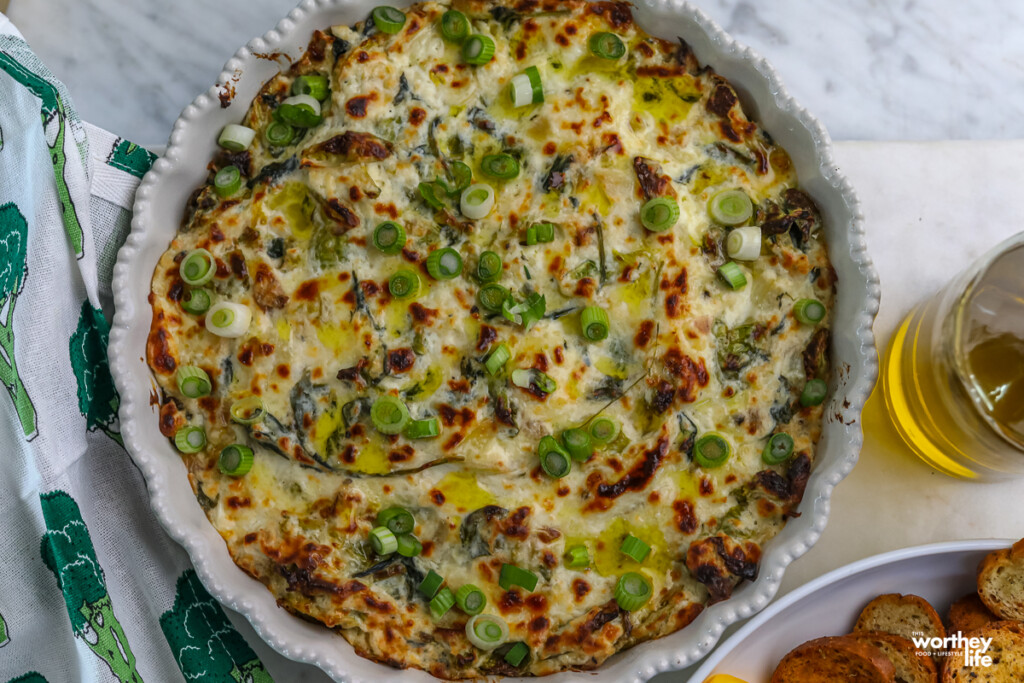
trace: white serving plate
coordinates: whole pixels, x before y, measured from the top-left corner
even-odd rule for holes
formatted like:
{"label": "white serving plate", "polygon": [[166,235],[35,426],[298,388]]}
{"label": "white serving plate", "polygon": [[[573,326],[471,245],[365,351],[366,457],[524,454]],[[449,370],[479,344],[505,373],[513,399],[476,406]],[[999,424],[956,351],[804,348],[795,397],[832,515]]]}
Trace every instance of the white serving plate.
{"label": "white serving plate", "polygon": [[777,664],[790,650],[811,639],[849,633],[863,607],[873,598],[886,593],[915,594],[927,599],[943,617],[952,602],[976,589],[977,566],[984,556],[993,550],[1010,547],[1014,540],[986,539],[933,544],[908,548],[877,555],[839,568],[791,592],[750,621],[720,646],[691,677],[689,683],[702,683],[714,673],[730,674],[750,683],[768,683]]}
{"label": "white serving plate", "polygon": [[[384,680],[407,682],[436,680],[421,671],[396,671],[358,657],[340,636],[280,610],[269,591],[234,565],[223,542],[195,500],[179,455],[157,429],[157,406],[150,404],[155,385],[145,361],[145,344],[153,312],[147,300],[154,266],[177,230],[187,198],[204,180],[220,128],[241,118],[262,84],[280,70],[279,62],[260,57],[280,52],[295,60],[303,51],[313,30],[339,23],[352,24],[368,15],[374,0],[305,0],[272,30],[251,42],[227,62],[217,85],[197,97],[176,120],[166,153],[144,178],[136,196],[131,234],[119,253],[114,273],[115,314],[109,349],[112,372],[121,397],[120,420],[126,447],[145,476],[154,511],[169,534],[187,550],[205,587],[225,605],[243,614],[266,641],[284,656],[319,666],[336,680],[354,683]],[[596,673],[562,673],[548,678],[553,683],[575,680],[641,682],[663,671],[678,670],[696,662],[713,647],[726,627],[763,609],[777,591],[784,569],[813,545],[826,525],[832,489],[855,465],[862,441],[860,412],[877,376],[877,358],[871,327],[879,302],[879,283],[867,253],[859,205],[853,191],[834,165],[830,141],[824,128],[790,97],[767,62],[736,43],[694,6],[677,0],[643,0],[635,8],[636,21],[655,36],[686,39],[699,59],[733,82],[748,112],[790,153],[804,189],[815,198],[824,216],[831,260],[839,278],[832,347],[834,370],[822,439],[800,512],[766,548],[758,579],[739,588],[733,597],[706,610],[688,627],[667,638],[638,645],[609,661]],[[222,109],[219,96],[228,89],[234,93],[230,106]]]}

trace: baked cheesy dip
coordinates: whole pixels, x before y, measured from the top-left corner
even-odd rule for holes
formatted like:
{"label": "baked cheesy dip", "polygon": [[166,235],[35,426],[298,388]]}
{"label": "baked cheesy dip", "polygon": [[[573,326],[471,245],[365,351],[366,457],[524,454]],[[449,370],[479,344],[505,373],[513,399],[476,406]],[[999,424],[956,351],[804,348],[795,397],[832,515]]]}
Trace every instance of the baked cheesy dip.
{"label": "baked cheesy dip", "polygon": [[511,5],[471,0],[376,8],[364,22],[315,33],[301,59],[265,84],[240,123],[225,127],[205,185],[193,193],[180,230],[154,271],[148,360],[163,392],[159,429],[181,450],[196,497],[240,567],[265,584],[284,608],[337,630],[363,657],[452,679],[593,669],[619,650],[685,628],[708,604],[727,599],[738,582],[755,579],[763,546],[797,510],[812,466],[826,392],[829,321],[836,280],[823,243],[819,211],[798,185],[790,158],[745,113],[731,84],[697,61],[686,43],[653,38],[638,27],[625,3],[527,0]]}

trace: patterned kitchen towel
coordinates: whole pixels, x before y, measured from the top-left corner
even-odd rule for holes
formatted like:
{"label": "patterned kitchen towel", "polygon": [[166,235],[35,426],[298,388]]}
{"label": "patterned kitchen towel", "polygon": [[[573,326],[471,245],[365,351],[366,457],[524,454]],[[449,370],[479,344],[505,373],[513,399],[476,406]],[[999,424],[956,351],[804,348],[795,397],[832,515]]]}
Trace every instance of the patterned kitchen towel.
{"label": "patterned kitchen towel", "polygon": [[134,189],[155,157],[147,150],[80,121],[66,90],[32,53],[11,23],[0,13],[0,385],[0,521],[0,682],[151,681],[249,682],[326,680],[320,672],[285,660],[263,644],[242,617],[226,613],[202,587],[182,550],[162,531],[151,512],[143,479],[124,450],[118,422],[119,397],[111,381],[106,351],[111,305],[111,276],[116,253],[128,233]]}

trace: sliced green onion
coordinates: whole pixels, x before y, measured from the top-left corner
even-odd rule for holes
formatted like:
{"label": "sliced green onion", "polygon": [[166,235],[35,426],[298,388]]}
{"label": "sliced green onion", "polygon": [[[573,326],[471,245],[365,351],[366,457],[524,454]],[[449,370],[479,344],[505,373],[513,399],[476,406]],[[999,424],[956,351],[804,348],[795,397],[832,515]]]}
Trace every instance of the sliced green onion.
{"label": "sliced green onion", "polygon": [[423,420],[410,420],[403,429],[402,433],[405,438],[410,439],[416,439],[433,438],[439,436],[440,432],[439,420],[435,417],[431,417]]}
{"label": "sliced green onion", "polygon": [[326,76],[321,74],[301,75],[293,82],[292,89],[292,95],[308,95],[319,101],[323,101],[328,96],[328,80]]}
{"label": "sliced green onion", "polygon": [[490,352],[484,363],[487,370],[490,375],[495,376],[503,369],[505,365],[511,358],[511,354],[506,343],[502,342]]}
{"label": "sliced green onion", "polygon": [[388,285],[390,294],[398,299],[403,299],[415,296],[418,292],[420,287],[419,275],[414,271],[407,269],[401,269],[392,275]]}
{"label": "sliced green onion", "polygon": [[183,453],[196,453],[202,450],[206,445],[206,435],[204,429],[194,426],[188,425],[179,429],[174,436],[174,442],[177,449]]}
{"label": "sliced green onion", "polygon": [[428,599],[432,599],[438,592],[444,582],[443,578],[433,570],[429,570],[427,574],[417,589]]}
{"label": "sliced green onion", "polygon": [[517,369],[512,372],[511,377],[512,383],[521,388],[530,388],[532,387],[545,394],[549,394],[553,392],[557,389],[557,381],[545,373],[536,369],[531,368],[529,369]]}
{"label": "sliced green onion", "polygon": [[466,15],[457,10],[448,10],[442,16],[440,20],[440,30],[444,40],[458,44],[464,43],[469,34],[469,23]]}
{"label": "sliced green onion", "polygon": [[709,469],[719,467],[727,461],[731,453],[731,448],[727,440],[718,433],[712,432],[700,437],[694,445],[693,457],[701,467]]}
{"label": "sliced green onion", "polygon": [[506,653],[504,656],[504,661],[514,667],[520,667],[524,660],[526,659],[530,652],[530,648],[525,643],[520,641],[515,643]]}
{"label": "sliced green onion", "polygon": [[585,307],[581,313],[580,322],[583,335],[588,341],[597,342],[604,340],[609,335],[609,318],[606,311],[601,307],[592,305]]}
{"label": "sliced green onion", "polygon": [[475,615],[481,613],[486,604],[486,597],[482,590],[473,584],[467,584],[460,587],[455,594],[455,602],[462,611],[470,615]]}
{"label": "sliced green onion", "polygon": [[416,538],[410,534],[402,534],[397,536],[397,550],[398,554],[404,557],[415,557],[421,554],[423,547],[421,542]]}
{"label": "sliced green onion", "polygon": [[721,278],[731,289],[736,290],[742,289],[747,283],[747,279],[741,268],[734,261],[729,261],[720,266],[717,272]]}
{"label": "sliced green onion", "polygon": [[564,556],[567,568],[580,568],[587,567],[590,561],[588,549],[584,544],[577,544],[567,549]]}
{"label": "sliced green onion", "polygon": [[495,201],[494,189],[483,183],[471,184],[464,190],[460,198],[460,207],[462,214],[471,219],[476,220],[486,217],[493,208]]}
{"label": "sliced green onion", "polygon": [[562,478],[569,474],[571,467],[571,459],[568,453],[558,442],[554,437],[549,435],[542,438],[538,445],[538,453],[542,470],[550,476],[556,479]]}
{"label": "sliced green onion", "polygon": [[282,147],[287,145],[294,139],[296,131],[292,126],[284,122],[275,120],[268,125],[264,132],[264,137],[269,145],[277,147]]}
{"label": "sliced green onion", "polygon": [[481,169],[484,174],[499,179],[511,179],[517,177],[520,171],[520,166],[518,161],[512,156],[506,153],[493,154],[485,155],[481,162]]}
{"label": "sliced green onion", "polygon": [[179,268],[179,273],[183,281],[189,286],[196,287],[206,284],[214,277],[216,270],[214,258],[210,252],[205,249],[196,249],[189,252],[181,262]]}
{"label": "sliced green onion", "polygon": [[794,440],[788,433],[780,432],[772,435],[769,439],[762,452],[762,459],[766,464],[773,465],[780,464],[788,460],[793,451],[794,445]]}
{"label": "sliced green onion", "polygon": [[742,190],[724,190],[711,197],[708,204],[708,212],[712,219],[719,224],[727,226],[737,226],[746,222],[753,215],[753,206],[749,197]]}
{"label": "sliced green onion", "polygon": [[502,310],[502,305],[509,297],[509,290],[501,285],[493,283],[484,286],[478,291],[477,300],[481,307],[490,312],[498,312]]}
{"label": "sliced green onion", "polygon": [[418,191],[420,195],[429,206],[436,209],[440,209],[444,208],[444,202],[439,195],[442,193],[447,193],[447,188],[435,181],[433,182],[420,182],[418,186]]}
{"label": "sliced green onion", "polygon": [[534,291],[522,302],[515,302],[514,298],[510,296],[506,298],[502,305],[501,314],[509,321],[523,326],[528,329],[535,322],[543,318],[546,311],[546,297]]}
{"label": "sliced green onion", "polygon": [[467,637],[473,645],[480,649],[487,651],[493,650],[503,644],[508,639],[509,631],[507,624],[500,617],[489,614],[479,614],[470,618],[465,627]]}
{"label": "sliced green onion", "polygon": [[621,609],[628,611],[635,611],[644,605],[651,598],[653,591],[650,581],[644,576],[637,572],[627,572],[621,576],[615,587],[614,596],[617,603]]}
{"label": "sliced green onion", "polygon": [[585,461],[590,458],[593,453],[593,448],[590,435],[586,430],[578,428],[571,428],[564,431],[561,436],[562,443],[572,459],[579,462]]}
{"label": "sliced green onion", "polygon": [[186,312],[197,315],[202,315],[208,310],[211,304],[211,298],[208,290],[201,288],[196,289],[191,289],[187,294],[181,305]]}
{"label": "sliced green onion", "polygon": [[503,270],[503,265],[501,257],[497,253],[488,250],[481,253],[477,261],[476,274],[476,279],[482,283],[486,283],[494,281],[500,278]]}
{"label": "sliced green onion", "polygon": [[647,543],[629,533],[623,540],[620,546],[620,552],[626,555],[635,561],[642,563],[649,553],[651,549]]}
{"label": "sliced green onion", "polygon": [[598,32],[591,35],[588,42],[589,49],[595,55],[604,59],[617,60],[624,56],[626,52],[625,46],[622,40],[615,34],[608,32]]}
{"label": "sliced green onion", "polygon": [[398,9],[388,6],[378,6],[372,10],[372,17],[374,21],[374,25],[381,31],[388,34],[395,34],[399,32],[406,22],[406,15]]}
{"label": "sliced green onion", "polygon": [[596,444],[602,445],[612,442],[619,434],[620,430],[620,426],[618,422],[608,417],[596,417],[590,423],[589,428],[589,432],[592,439]]}
{"label": "sliced green onion", "polygon": [[397,506],[393,506],[382,510],[378,514],[375,521],[376,525],[385,527],[395,534],[407,534],[413,532],[415,521],[411,513],[403,507]]}
{"label": "sliced green onion", "polygon": [[379,224],[375,229],[373,235],[373,243],[376,248],[385,254],[392,255],[400,253],[406,242],[406,234],[404,228],[396,222],[392,221],[386,221]]}
{"label": "sliced green onion", "polygon": [[468,37],[463,44],[462,51],[463,59],[468,63],[474,65],[481,65],[489,63],[493,57],[495,50],[495,46],[494,42],[490,37],[479,34],[473,34]]}
{"label": "sliced green onion", "polygon": [[822,321],[826,314],[826,308],[821,302],[815,299],[799,299],[794,305],[793,312],[798,321],[806,325],[814,325]]}
{"label": "sliced green onion", "polygon": [[657,197],[651,199],[644,204],[640,211],[640,220],[644,227],[652,232],[663,232],[673,227],[679,219],[680,211],[678,204],[675,200],[667,197]]}
{"label": "sliced green onion", "polygon": [[757,226],[746,226],[733,229],[729,234],[726,240],[726,251],[729,258],[744,261],[754,261],[760,256],[762,239],[761,228]]}
{"label": "sliced green onion", "polygon": [[398,543],[395,535],[389,528],[382,526],[378,526],[371,530],[369,537],[372,546],[375,552],[379,555],[388,555],[397,551]]}
{"label": "sliced green onion", "polygon": [[527,245],[531,246],[540,243],[545,243],[552,242],[554,238],[554,225],[551,223],[540,223],[532,225],[527,229],[526,238]]}
{"label": "sliced green onion", "polygon": [[375,401],[371,408],[371,420],[374,426],[380,433],[388,435],[399,434],[410,419],[408,409],[400,399],[390,396],[382,396]]}
{"label": "sliced green onion", "polygon": [[237,124],[228,124],[222,130],[218,138],[218,144],[222,147],[231,151],[240,152],[248,148],[252,143],[257,132],[251,128]]}
{"label": "sliced green onion", "polygon": [[501,566],[499,577],[499,584],[502,589],[508,590],[514,585],[519,586],[530,592],[535,590],[538,580],[537,575],[530,571],[511,564],[506,563]]}
{"label": "sliced green onion", "polygon": [[235,477],[239,477],[243,476],[251,470],[254,460],[253,450],[246,445],[235,443],[227,446],[221,450],[218,460],[218,467],[221,472],[226,475]]}
{"label": "sliced green onion", "polygon": [[282,102],[275,111],[274,115],[277,120],[299,128],[309,128],[322,123],[321,106],[319,101],[310,95],[293,95]]}
{"label": "sliced green onion", "polygon": [[454,182],[454,186],[447,189],[448,195],[453,195],[463,191],[472,183],[472,171],[468,165],[460,161],[451,161],[448,165],[449,172]]}
{"label": "sliced green onion", "polygon": [[827,394],[827,385],[825,381],[820,379],[810,379],[805,385],[799,400],[801,405],[805,407],[818,406],[823,402]]}
{"label": "sliced green onion", "polygon": [[238,192],[242,186],[242,180],[241,173],[237,166],[230,165],[222,168],[215,173],[213,185],[216,194],[221,197],[228,197]]}
{"label": "sliced green onion", "polygon": [[233,421],[244,425],[253,424],[262,420],[265,414],[265,408],[263,398],[253,395],[236,401],[231,405],[230,414]]}
{"label": "sliced green onion", "polygon": [[209,395],[212,389],[212,384],[208,375],[205,371],[196,366],[190,365],[180,367],[177,372],[177,385],[180,392],[188,398],[194,399]]}
{"label": "sliced green onion", "polygon": [[462,272],[463,264],[460,254],[454,249],[445,247],[434,251],[429,254],[425,264],[428,272],[434,279],[441,280],[449,280],[455,278]]}
{"label": "sliced green onion", "polygon": [[509,87],[509,95],[514,107],[520,107],[532,104],[542,103],[544,99],[543,87],[539,71],[536,66],[531,66],[512,78]]}
{"label": "sliced green onion", "polygon": [[219,302],[210,308],[205,319],[206,329],[215,335],[227,338],[236,338],[245,334],[249,327],[251,320],[251,310],[246,306],[231,302]]}
{"label": "sliced green onion", "polygon": [[443,587],[431,600],[429,604],[429,608],[432,618],[437,620],[444,616],[455,604],[455,598],[453,592],[447,587]]}

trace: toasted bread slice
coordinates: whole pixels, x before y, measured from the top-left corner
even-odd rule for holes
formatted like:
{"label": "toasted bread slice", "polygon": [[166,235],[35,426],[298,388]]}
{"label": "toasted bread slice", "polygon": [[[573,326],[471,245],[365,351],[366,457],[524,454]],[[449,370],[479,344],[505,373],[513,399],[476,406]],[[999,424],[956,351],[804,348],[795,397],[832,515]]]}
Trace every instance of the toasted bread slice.
{"label": "toasted bread slice", "polygon": [[896,635],[910,640],[914,637],[945,638],[946,632],[940,617],[933,607],[924,599],[915,595],[884,594],[874,599],[863,609],[854,627],[854,631],[879,631]]}
{"label": "toasted bread slice", "polygon": [[976,630],[992,622],[1000,620],[984,604],[977,593],[971,593],[955,601],[950,607],[947,619],[948,633],[953,634],[959,632],[963,633]]}
{"label": "toasted bread slice", "polygon": [[900,636],[876,631],[859,631],[850,634],[850,637],[862,643],[872,645],[880,650],[893,665],[895,672],[896,681],[903,683],[938,683],[938,672],[935,664],[930,657],[920,655],[912,642]]}
{"label": "toasted bread slice", "polygon": [[977,630],[963,634],[965,637],[992,638],[991,644],[984,655],[991,658],[991,664],[987,666],[979,662],[969,666],[965,664],[963,651],[956,652],[946,660],[943,670],[942,683],[1019,683],[1024,680],[1024,625],[1018,622],[1008,621],[996,621]]}
{"label": "toasted bread slice", "polygon": [[978,592],[981,599],[991,612],[1004,620],[1024,620],[1024,538],[1010,548],[992,552],[983,559],[978,568]]}
{"label": "toasted bread slice", "polygon": [[895,683],[895,670],[892,664],[878,648],[846,636],[817,638],[800,645],[785,656],[774,671],[770,683],[835,683],[839,681],[854,683]]}

